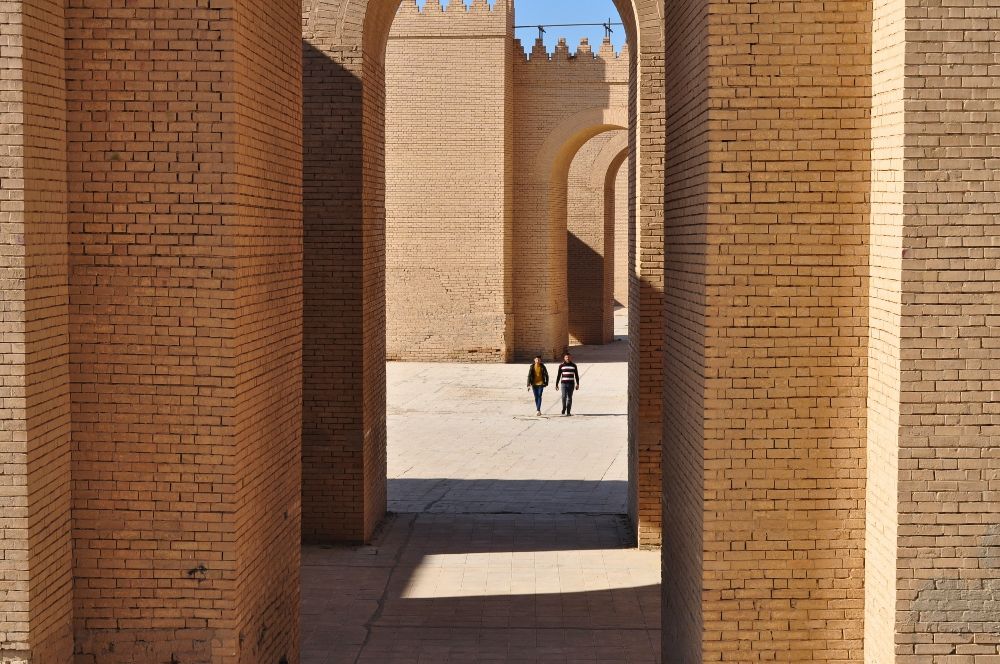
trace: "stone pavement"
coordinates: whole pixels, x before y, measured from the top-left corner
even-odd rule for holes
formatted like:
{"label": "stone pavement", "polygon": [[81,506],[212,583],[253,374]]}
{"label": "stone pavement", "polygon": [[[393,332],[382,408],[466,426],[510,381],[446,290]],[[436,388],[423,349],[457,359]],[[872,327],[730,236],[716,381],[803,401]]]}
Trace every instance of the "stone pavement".
{"label": "stone pavement", "polygon": [[389,492],[391,515],[370,547],[306,547],[303,552],[302,591],[303,664],[659,663],[659,555],[630,548],[628,530],[623,517],[627,490],[624,341],[601,348],[581,348],[575,354],[583,372],[574,418],[561,418],[554,389],[546,392],[546,417],[534,417],[530,393],[525,389],[526,365],[391,364],[389,368]]}

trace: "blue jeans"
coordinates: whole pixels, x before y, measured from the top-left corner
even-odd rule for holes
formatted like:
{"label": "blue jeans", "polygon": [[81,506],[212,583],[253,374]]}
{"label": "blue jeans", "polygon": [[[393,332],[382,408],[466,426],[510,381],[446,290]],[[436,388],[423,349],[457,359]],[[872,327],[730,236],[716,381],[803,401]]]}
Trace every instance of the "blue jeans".
{"label": "blue jeans", "polygon": [[542,395],[545,388],[541,385],[536,386],[531,386],[534,394],[536,409],[536,411],[540,411],[542,403]]}
{"label": "blue jeans", "polygon": [[575,384],[571,382],[561,383],[562,398],[563,414],[570,414],[572,408],[573,394],[575,390]]}

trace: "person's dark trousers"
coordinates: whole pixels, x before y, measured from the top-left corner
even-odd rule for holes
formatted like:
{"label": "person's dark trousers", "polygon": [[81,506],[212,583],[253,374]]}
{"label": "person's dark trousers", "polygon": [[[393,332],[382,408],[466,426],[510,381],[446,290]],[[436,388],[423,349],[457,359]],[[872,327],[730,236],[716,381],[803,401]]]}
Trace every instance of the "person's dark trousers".
{"label": "person's dark trousers", "polygon": [[533,391],[535,399],[536,411],[541,411],[542,402],[542,398],[543,392],[545,388],[541,385],[536,386],[531,386]]}
{"label": "person's dark trousers", "polygon": [[565,415],[570,415],[572,407],[573,395],[576,386],[572,383],[561,383],[562,399],[562,404],[563,408],[562,413]]}

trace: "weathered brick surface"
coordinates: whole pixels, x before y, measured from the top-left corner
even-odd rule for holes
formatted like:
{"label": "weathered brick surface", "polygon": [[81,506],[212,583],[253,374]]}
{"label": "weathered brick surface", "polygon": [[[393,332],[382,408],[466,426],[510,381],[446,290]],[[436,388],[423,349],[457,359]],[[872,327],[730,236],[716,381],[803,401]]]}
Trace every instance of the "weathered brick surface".
{"label": "weathered brick surface", "polygon": [[1000,196],[996,184],[997,133],[1000,103],[996,34],[1000,27],[1000,10],[992,3],[967,1],[946,3],[880,2],[875,5],[876,33],[873,201],[872,347],[871,352],[872,417],[882,425],[870,427],[869,541],[868,616],[873,638],[865,653],[869,662],[980,664],[1000,660],[1000,581],[997,482],[1000,471],[996,429],[998,356],[997,243]]}
{"label": "weathered brick surface", "polygon": [[298,50],[301,20],[296,2],[262,4],[241,3],[238,8],[182,4],[167,7],[75,0],[67,4],[68,167],[70,200],[70,311],[73,447],[74,619],[78,662],[196,661],[249,662],[295,655],[297,646],[297,558],[300,272],[300,94]]}
{"label": "weathered brick surface", "polygon": [[[602,344],[610,342],[613,336],[615,249],[618,240],[615,236],[615,183],[621,166],[628,155],[628,136],[625,130],[602,133],[589,140],[574,157],[568,175],[567,204],[567,284],[569,333],[571,342],[586,344]],[[627,220],[627,208],[622,216]]]}
{"label": "weathered brick surface", "polygon": [[63,4],[52,0],[31,0],[27,2],[0,2],[0,201],[0,331],[0,411],[3,415],[0,431],[0,555],[0,661],[69,663],[72,651],[71,614],[69,380],[66,250],[65,99],[63,63]]}
{"label": "weathered brick surface", "polygon": [[513,152],[509,149],[513,130],[514,100],[510,92],[513,62],[513,13],[510,3],[501,0],[491,9],[483,2],[467,7],[460,1],[450,3],[446,12],[433,0],[421,13],[413,1],[404,1],[391,29],[386,56],[386,283],[388,358],[396,360],[505,362],[510,357],[512,305],[510,247],[513,231],[512,180]]}
{"label": "weathered brick surface", "polygon": [[[792,11],[779,3],[710,3],[707,8],[695,2],[678,5],[668,22],[667,42],[679,57],[671,62],[668,125],[677,148],[672,150],[668,193],[671,281],[680,292],[668,294],[668,375],[665,497],[673,542],[665,549],[666,569],[684,571],[680,578],[666,583],[666,647],[704,661],[724,661],[737,652],[739,661],[858,661],[862,658],[865,431],[869,157],[870,8],[865,2],[801,3]],[[700,595],[701,612],[690,609]]]}

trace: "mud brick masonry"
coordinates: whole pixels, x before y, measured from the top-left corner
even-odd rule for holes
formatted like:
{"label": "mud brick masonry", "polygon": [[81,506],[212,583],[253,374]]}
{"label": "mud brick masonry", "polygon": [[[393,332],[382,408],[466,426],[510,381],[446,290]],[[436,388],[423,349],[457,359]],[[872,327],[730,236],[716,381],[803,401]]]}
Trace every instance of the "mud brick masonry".
{"label": "mud brick masonry", "polygon": [[[1000,6],[985,0],[763,1],[717,0],[617,0],[629,39],[626,113],[584,109],[543,137],[524,128],[509,101],[524,84],[582,64],[524,59],[506,37],[481,54],[482,76],[504,83],[495,125],[457,132],[493,156],[473,167],[512,174],[486,200],[481,261],[504,287],[482,298],[504,313],[477,318],[475,345],[517,355],[519,339],[547,349],[564,344],[570,318],[555,279],[530,303],[544,314],[528,321],[518,314],[519,219],[536,227],[538,246],[551,254],[567,242],[562,217],[547,214],[566,194],[572,156],[599,132],[625,128],[630,233],[630,423],[632,516],[642,542],[663,541],[663,658],[669,662],[840,662],[880,664],[995,664],[1000,658],[999,402]],[[146,0],[0,0],[0,412],[0,662],[68,664],[298,662],[299,540],[366,540],[385,512],[386,211],[389,166],[386,160],[389,38],[399,0]],[[516,166],[532,150],[548,159]],[[498,11],[474,0],[469,14]]]}
{"label": "mud brick masonry", "polygon": [[[608,164],[600,175],[600,200],[582,191],[592,189],[590,181],[568,180],[566,172],[583,141],[628,126],[629,53],[616,54],[608,41],[594,54],[585,42],[572,55],[564,41],[550,54],[539,41],[529,57],[514,36],[512,3],[501,0],[491,8],[454,2],[444,11],[434,1],[421,12],[413,2],[404,2],[389,34],[386,57],[386,275],[388,356],[392,359],[426,361],[501,361],[560,355],[567,344],[572,310],[593,329],[573,336],[588,343],[605,343],[612,325],[611,293],[591,286],[613,279],[613,252],[604,262],[603,227],[600,244],[590,242],[594,261],[567,254],[567,224],[576,224],[572,238],[604,226],[604,181]],[[571,211],[567,206],[568,191],[580,192],[585,200],[576,200]]]}

